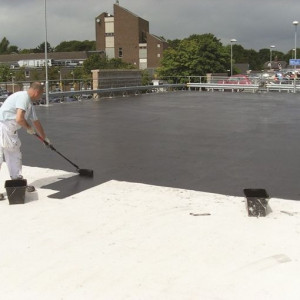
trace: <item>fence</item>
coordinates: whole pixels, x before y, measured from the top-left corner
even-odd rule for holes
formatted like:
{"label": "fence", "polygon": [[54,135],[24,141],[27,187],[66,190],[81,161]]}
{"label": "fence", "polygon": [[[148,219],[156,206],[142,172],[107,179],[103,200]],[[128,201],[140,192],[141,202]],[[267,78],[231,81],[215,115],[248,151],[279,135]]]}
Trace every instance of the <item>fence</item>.
{"label": "fence", "polygon": [[229,91],[236,92],[249,91],[254,93],[263,91],[268,92],[275,91],[280,92],[284,91],[289,92],[293,92],[295,93],[300,91],[300,79],[280,80],[267,79],[256,77],[237,77],[233,78],[216,76],[208,76],[204,77],[194,76],[190,76],[187,85],[188,89],[195,89],[201,91]]}
{"label": "fence", "polygon": [[101,95],[110,96],[118,95],[122,95],[124,96],[130,93],[133,94],[138,94],[141,92],[152,92],[165,91],[169,91],[177,89],[185,89],[187,85],[183,84],[166,84],[162,85],[155,85],[137,86],[121,87],[109,88],[89,90],[74,91],[62,92],[54,92],[50,94],[50,97],[56,98],[59,97],[65,97],[87,95],[91,95],[95,98],[96,98]]}
{"label": "fence", "polygon": [[[113,89],[119,89],[120,93],[131,90],[135,93],[137,91],[148,91],[152,90],[157,91],[173,87],[176,88],[182,88],[186,87],[190,90],[207,91],[212,91],[253,92],[253,93],[262,91],[269,92],[300,92],[300,80],[278,81],[276,83],[272,80],[267,80],[256,77],[249,78],[247,84],[242,80],[235,82],[234,81],[228,82],[229,77],[213,76],[171,76],[158,79],[160,85],[155,87],[154,85],[144,86],[140,86],[140,78],[133,77],[125,79],[117,77],[112,78],[108,77],[102,78],[103,80],[99,87],[100,94],[103,94],[105,90],[109,94],[117,92]],[[49,91],[54,94],[56,92],[76,92],[80,94],[83,94],[91,90],[92,83],[91,80],[75,79],[69,80],[53,80],[49,81]],[[30,82],[16,82],[13,81],[9,82],[0,83],[0,90],[6,90],[10,93],[28,89]],[[127,89],[128,80],[131,80],[131,87]]]}

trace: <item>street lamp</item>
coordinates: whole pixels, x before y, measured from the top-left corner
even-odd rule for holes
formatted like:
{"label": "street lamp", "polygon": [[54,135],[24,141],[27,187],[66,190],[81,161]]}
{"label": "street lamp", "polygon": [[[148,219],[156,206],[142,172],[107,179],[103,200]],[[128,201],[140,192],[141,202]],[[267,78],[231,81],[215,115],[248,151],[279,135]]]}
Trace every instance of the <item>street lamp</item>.
{"label": "street lamp", "polygon": [[47,41],[47,11],[46,0],[45,1],[44,3],[45,7],[44,11],[45,15],[45,50],[45,83],[46,101],[46,105],[49,106],[49,91],[48,74],[48,63],[47,46],[48,42]]}
{"label": "street lamp", "polygon": [[236,39],[232,39],[230,40],[231,44],[231,69],[230,67],[231,73],[231,77],[233,74],[233,43],[237,42],[237,40]]}
{"label": "street lamp", "polygon": [[73,78],[73,84],[72,84],[73,86],[73,90],[76,90],[74,89],[75,87],[75,75],[73,71],[71,71],[71,74]]}
{"label": "street lamp", "polygon": [[271,45],[270,48],[270,71],[272,68],[272,49],[276,47],[273,45]]}
{"label": "street lamp", "polygon": [[14,82],[15,76],[14,78],[13,73],[10,73],[11,77],[12,85],[12,93],[14,93]]}
{"label": "street lamp", "polygon": [[62,84],[62,75],[60,70],[58,70],[60,83],[60,91],[63,91]]}
{"label": "street lamp", "polygon": [[297,21],[293,21],[293,25],[295,26],[295,38],[294,36],[295,44],[295,53],[294,60],[295,58],[294,71],[294,93],[296,93],[296,66],[297,62],[296,64],[297,54],[297,26],[299,22]]}

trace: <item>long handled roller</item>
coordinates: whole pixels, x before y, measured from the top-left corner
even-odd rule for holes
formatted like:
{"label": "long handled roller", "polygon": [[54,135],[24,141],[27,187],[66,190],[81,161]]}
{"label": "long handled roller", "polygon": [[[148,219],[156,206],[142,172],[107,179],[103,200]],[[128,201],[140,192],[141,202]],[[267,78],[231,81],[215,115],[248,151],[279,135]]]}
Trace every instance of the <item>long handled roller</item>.
{"label": "long handled roller", "polygon": [[79,168],[79,166],[74,163],[58,151],[56,150],[52,144],[50,144],[40,136],[37,133],[33,134],[47,146],[52,150],[54,151],[66,160],[76,168],[76,170],[79,174],[81,176],[93,177],[93,170],[89,169],[83,169]]}

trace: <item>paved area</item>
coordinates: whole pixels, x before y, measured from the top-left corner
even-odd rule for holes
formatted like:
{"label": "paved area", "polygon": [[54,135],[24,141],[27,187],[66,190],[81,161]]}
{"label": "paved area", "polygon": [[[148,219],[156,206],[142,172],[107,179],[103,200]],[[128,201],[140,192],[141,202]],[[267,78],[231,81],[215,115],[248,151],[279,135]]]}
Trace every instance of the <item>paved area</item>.
{"label": "paved area", "polygon": [[[77,176],[65,179],[45,187],[60,191],[50,196],[54,198],[64,198],[110,180],[144,183],[153,185],[180,188],[242,197],[244,188],[265,188],[272,197],[300,200],[299,178],[300,164],[300,144],[299,140],[300,128],[300,95],[281,93],[255,94],[246,93],[194,92],[181,92],[153,94],[75,103],[54,104],[50,107],[37,107],[38,114],[54,147],[82,168],[94,169],[94,179]],[[76,169],[53,151],[47,149],[35,138],[22,132],[23,161],[24,165],[73,171]]]}

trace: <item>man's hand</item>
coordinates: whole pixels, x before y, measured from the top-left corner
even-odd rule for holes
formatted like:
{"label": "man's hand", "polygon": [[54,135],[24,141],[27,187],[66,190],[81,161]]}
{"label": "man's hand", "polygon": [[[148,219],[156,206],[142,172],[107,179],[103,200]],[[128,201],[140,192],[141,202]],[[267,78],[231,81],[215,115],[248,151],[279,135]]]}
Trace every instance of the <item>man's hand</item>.
{"label": "man's hand", "polygon": [[34,128],[33,127],[29,127],[27,130],[27,133],[33,135],[36,133]]}
{"label": "man's hand", "polygon": [[44,143],[48,148],[51,144],[50,140],[46,137],[44,140]]}

